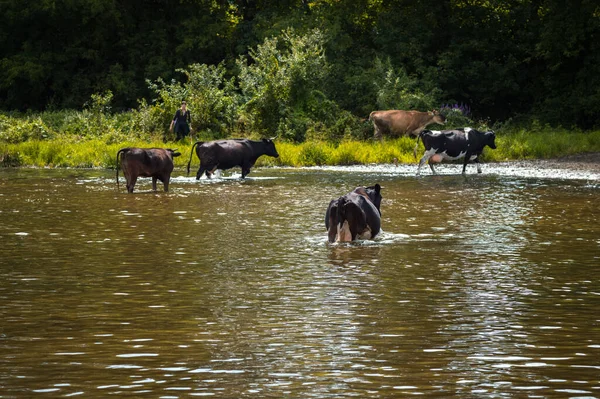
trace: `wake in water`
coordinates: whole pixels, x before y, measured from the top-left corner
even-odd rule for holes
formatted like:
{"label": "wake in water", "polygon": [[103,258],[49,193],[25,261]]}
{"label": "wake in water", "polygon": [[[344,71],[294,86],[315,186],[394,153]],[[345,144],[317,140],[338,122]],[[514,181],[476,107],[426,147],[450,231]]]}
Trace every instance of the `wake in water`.
{"label": "wake in water", "polygon": [[196,183],[202,183],[206,184],[222,182],[227,181],[254,181],[273,180],[284,179],[284,177],[270,176],[247,176],[242,180],[241,173],[235,172],[230,175],[224,176],[220,170],[216,170],[210,179],[203,175],[199,180],[196,180],[195,176],[177,176],[171,178],[171,182]]}
{"label": "wake in water", "polygon": [[[512,177],[552,179],[579,180],[600,180],[600,174],[594,170],[545,167],[538,165],[513,162],[504,162],[502,163],[482,163],[482,169],[483,171],[482,176],[488,175]],[[404,164],[396,166],[385,164],[379,164],[375,165],[335,166],[307,167],[302,169],[311,170],[343,172],[370,173],[380,176],[402,176],[413,177],[416,175],[417,165]],[[457,164],[448,163],[436,165],[438,175],[461,175],[461,166]],[[477,176],[474,165],[467,165],[466,177]],[[430,174],[422,173],[421,178],[433,176]]]}
{"label": "wake in water", "polygon": [[336,247],[345,246],[349,247],[385,245],[410,240],[411,236],[406,234],[385,232],[382,229],[379,234],[373,240],[356,240],[349,242],[339,242],[329,243],[328,240],[327,233],[314,236],[309,236],[304,239],[312,245],[317,246],[329,246]]}

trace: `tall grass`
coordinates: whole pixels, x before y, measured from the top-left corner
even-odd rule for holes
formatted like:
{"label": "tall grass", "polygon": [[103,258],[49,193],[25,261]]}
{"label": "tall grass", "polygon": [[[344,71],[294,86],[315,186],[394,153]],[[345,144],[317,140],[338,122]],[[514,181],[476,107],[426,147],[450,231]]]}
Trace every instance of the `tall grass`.
{"label": "tall grass", "polygon": [[[121,148],[130,146],[145,147],[156,147],[178,149],[183,155],[174,159],[176,167],[184,167],[189,160],[192,145],[189,141],[185,143],[165,142],[159,139],[149,140],[136,139],[114,143],[99,139],[76,141],[59,139],[43,140],[36,139],[17,143],[0,142],[0,166],[66,167],[83,168],[114,168],[116,164],[116,153]],[[373,140],[359,141],[343,141],[339,143],[320,141],[310,141],[298,144],[287,142],[277,142],[276,146],[280,155],[277,159],[265,156],[258,158],[257,166],[298,166],[374,164],[392,163],[395,159],[400,163],[416,163],[413,153],[415,139],[405,137],[392,140],[386,140],[382,143]],[[600,152],[600,131],[586,132],[574,132],[546,129],[531,132],[521,128],[507,133],[497,132],[497,150],[485,148],[484,157],[486,161],[499,161],[553,158],[585,152]],[[423,145],[419,143],[417,158],[423,153]],[[192,158],[192,165],[199,165],[195,153]]]}
{"label": "tall grass", "polygon": [[487,160],[494,161],[499,161],[529,159],[541,159],[556,158],[580,153],[591,152],[600,152],[600,131],[586,132],[577,131],[573,132],[563,130],[545,129],[534,131],[529,131],[524,129],[520,129],[504,134],[497,134],[497,150],[486,149],[485,154]]}

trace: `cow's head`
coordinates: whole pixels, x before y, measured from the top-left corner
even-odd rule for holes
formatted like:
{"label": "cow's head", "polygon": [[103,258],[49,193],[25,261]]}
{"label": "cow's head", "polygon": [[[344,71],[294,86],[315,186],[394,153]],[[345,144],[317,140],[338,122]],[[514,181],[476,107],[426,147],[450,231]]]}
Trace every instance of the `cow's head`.
{"label": "cow's head", "polygon": [[181,153],[176,150],[178,149],[172,150],[174,149],[166,149],[167,152],[170,153],[171,157],[176,157],[181,155]]}
{"label": "cow's head", "polygon": [[265,155],[271,156],[276,158],[280,157],[275,147],[275,145],[273,139],[269,139],[263,138],[262,141],[264,143],[265,147]]}
{"label": "cow's head", "polygon": [[381,187],[378,183],[373,186],[366,187],[366,189],[367,195],[371,201],[375,206],[381,215],[380,207],[382,199],[382,196],[380,192],[381,191]]}
{"label": "cow's head", "polygon": [[433,122],[437,123],[438,124],[445,124],[446,119],[445,116],[440,113],[439,110],[434,110],[429,112],[430,115],[433,116]]}
{"label": "cow's head", "polygon": [[488,131],[484,133],[485,141],[486,144],[492,149],[496,149],[495,138],[496,138],[495,133],[494,131]]}

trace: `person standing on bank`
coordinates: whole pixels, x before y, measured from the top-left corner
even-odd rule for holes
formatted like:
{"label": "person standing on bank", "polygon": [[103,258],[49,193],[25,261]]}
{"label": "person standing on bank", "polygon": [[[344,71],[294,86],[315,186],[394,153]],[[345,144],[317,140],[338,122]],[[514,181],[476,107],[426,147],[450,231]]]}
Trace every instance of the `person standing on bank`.
{"label": "person standing on bank", "polygon": [[191,128],[191,117],[190,112],[187,108],[186,100],[181,102],[181,108],[177,110],[173,119],[170,126],[170,130],[173,131],[175,129],[176,136],[176,140],[179,141],[183,139],[190,134]]}

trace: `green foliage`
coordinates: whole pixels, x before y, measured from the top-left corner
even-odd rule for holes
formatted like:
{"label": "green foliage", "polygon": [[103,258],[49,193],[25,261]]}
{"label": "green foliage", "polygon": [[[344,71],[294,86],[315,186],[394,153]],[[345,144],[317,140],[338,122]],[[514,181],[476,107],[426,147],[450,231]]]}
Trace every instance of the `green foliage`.
{"label": "green foliage", "polygon": [[299,160],[300,164],[308,166],[320,166],[326,164],[328,157],[328,147],[322,143],[312,142],[307,142],[301,147],[299,155]]}
{"label": "green foliage", "polygon": [[417,78],[409,76],[403,67],[393,68],[389,56],[384,62],[377,58],[374,67],[374,84],[376,88],[377,98],[377,108],[383,110],[390,109],[413,110],[427,111],[438,108],[440,91],[439,89],[435,89],[425,94],[419,87],[419,82]]}
{"label": "green foliage", "polygon": [[327,102],[318,91],[326,76],[328,67],[323,49],[324,35],[318,30],[314,30],[303,36],[297,34],[292,30],[287,30],[282,33],[281,38],[274,37],[265,40],[262,44],[251,50],[248,57],[241,56],[236,63],[239,70],[239,84],[243,100],[242,115],[251,129],[265,135],[276,133],[287,139],[302,141],[307,127],[311,119],[311,113],[315,108],[314,103]]}
{"label": "green foliage", "polygon": [[152,2],[137,0],[122,2],[97,0],[65,1],[40,1],[25,3],[15,0],[0,1],[0,71],[0,107],[5,109],[34,110],[78,108],[94,93],[112,90],[116,101],[115,109],[122,110],[135,106],[138,98],[149,96],[144,80],[162,77],[169,81],[175,70],[193,62],[216,64],[227,57],[235,39],[234,30],[240,21],[232,3],[203,0],[192,0],[169,2],[160,1]]}
{"label": "green foliage", "polygon": [[85,0],[78,2],[24,2],[8,0],[0,2],[0,97],[0,109],[22,111],[0,120],[0,141],[13,143],[51,138],[63,140],[99,140],[113,144],[128,139],[173,139],[168,126],[183,97],[188,101],[196,134],[205,138],[274,136],[300,143],[306,140],[340,142],[370,137],[369,126],[362,121],[375,109],[435,109],[450,100],[471,106],[473,114],[448,113],[448,127],[498,125],[509,120],[538,120],[544,125],[591,130],[600,126],[600,21],[597,4],[589,0],[570,8],[558,1],[463,1],[286,0],[277,2],[192,0],[148,4],[139,0],[120,2]]}
{"label": "green foliage", "polygon": [[452,109],[447,112],[442,114],[446,117],[446,122],[444,126],[445,129],[450,129],[460,127],[475,127],[473,121],[462,113],[459,109]]}
{"label": "green foliage", "polygon": [[149,109],[145,102],[140,104],[140,108],[144,109],[145,123],[155,131],[160,130],[158,126],[168,127],[176,111],[180,106],[182,100],[186,100],[192,117],[192,127],[196,130],[211,131],[214,138],[221,138],[234,131],[237,123],[239,96],[236,91],[233,78],[227,80],[225,67],[221,64],[216,66],[211,66],[203,64],[191,64],[185,69],[178,69],[186,78],[185,82],[181,83],[174,80],[167,84],[160,78],[153,82],[148,82],[150,89],[156,93],[157,99],[153,109]]}
{"label": "green foliage", "polygon": [[348,140],[335,144],[319,141],[308,141],[300,144],[284,143],[278,143],[277,148],[280,155],[276,164],[288,166],[303,166],[377,164],[393,163],[395,159],[402,163],[414,163],[413,149],[415,144],[414,140],[406,137],[393,140],[388,140],[383,143],[372,141],[365,142],[352,140]]}
{"label": "green foliage", "polygon": [[11,118],[5,115],[0,114],[0,142],[15,143],[31,140],[40,140],[52,138],[55,134],[53,130],[49,128],[39,116],[29,116],[22,119],[20,118]]}
{"label": "green foliage", "polygon": [[486,151],[486,158],[493,161],[527,159],[537,159],[554,158],[586,152],[600,152],[600,131],[585,132],[551,128],[547,125],[543,126],[535,120],[530,126],[506,130],[501,134],[497,135],[497,149],[492,151]]}

